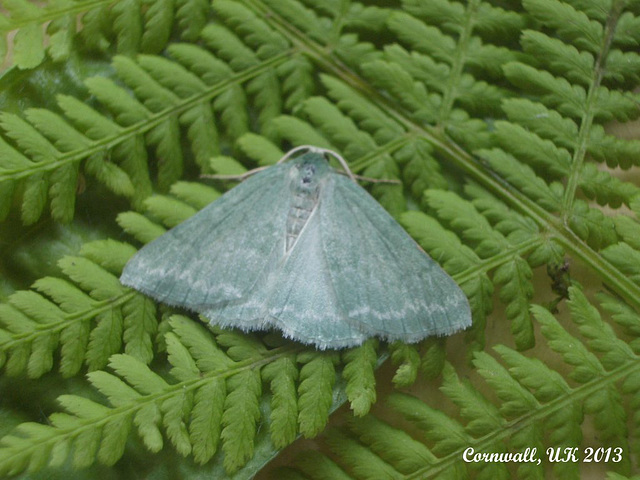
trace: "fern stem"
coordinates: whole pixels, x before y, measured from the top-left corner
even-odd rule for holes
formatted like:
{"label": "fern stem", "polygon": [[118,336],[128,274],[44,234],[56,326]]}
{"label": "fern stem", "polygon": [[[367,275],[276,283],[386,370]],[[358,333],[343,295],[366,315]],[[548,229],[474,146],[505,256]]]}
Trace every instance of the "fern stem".
{"label": "fern stem", "polygon": [[375,163],[376,159],[382,155],[390,154],[415,141],[416,135],[410,132],[406,132],[403,136],[397,136],[392,140],[380,146],[367,154],[360,157],[356,160],[350,163],[350,169],[355,172],[364,170],[369,166]]}
{"label": "fern stem", "polygon": [[442,128],[450,117],[456,97],[456,89],[460,81],[466,61],[466,55],[473,30],[474,23],[473,21],[480,3],[478,0],[474,0],[469,2],[465,11],[465,18],[464,27],[459,37],[449,77],[450,81],[447,82],[447,87],[443,94],[442,104],[438,116],[438,125]]}
{"label": "fern stem", "polygon": [[479,262],[471,268],[468,268],[461,272],[461,274],[453,275],[453,277],[458,284],[463,284],[477,277],[481,274],[487,273],[504,264],[511,259],[515,259],[519,257],[524,257],[541,244],[540,237],[534,236],[523,242],[513,245],[513,248],[504,250],[499,253]]}
{"label": "fern stem", "polygon": [[40,172],[53,171],[65,165],[79,162],[93,155],[108,151],[127,140],[146,133],[169,119],[178,117],[195,106],[209,101],[226,90],[231,85],[244,82],[262,73],[270,71],[286,61],[290,57],[290,52],[283,52],[242,71],[212,86],[202,93],[183,99],[178,103],[159,112],[150,114],[145,121],[122,128],[119,134],[103,138],[98,141],[94,141],[92,147],[60,155],[56,161],[35,163],[26,168],[5,170],[0,174],[0,184],[5,181],[15,181],[35,174]]}
{"label": "fern stem", "polygon": [[[640,286],[621,276],[618,270],[594,251],[574,234],[562,219],[549,212],[498,176],[493,174],[474,157],[450,139],[441,131],[434,127],[415,123],[399,106],[393,105],[352,70],[330,54],[325,47],[312,40],[259,0],[241,0],[243,4],[259,15],[273,28],[292,40],[300,51],[310,57],[319,67],[340,79],[406,129],[412,135],[418,135],[423,138],[441,155],[490,192],[503,200],[517,211],[530,218],[568,251],[572,252],[601,274],[605,283],[638,309],[640,305]],[[593,119],[593,111],[589,121],[583,121],[579,137],[580,146],[573,160],[580,166],[573,166],[567,190],[571,189],[575,192],[565,197],[565,218],[573,201],[579,180],[579,173],[585,156],[586,142]],[[620,15],[622,2],[616,2],[609,18],[605,40],[598,66],[604,61],[611,45],[615,25]],[[597,68],[598,76],[593,83],[600,85],[601,68]],[[596,90],[593,86],[589,95],[595,95]]]}
{"label": "fern stem", "polygon": [[333,44],[338,42],[340,38],[340,34],[342,30],[344,23],[344,17],[347,13],[350,2],[341,2],[340,11],[332,23],[332,27],[329,36],[329,42],[326,43],[329,47]]}
{"label": "fern stem", "polygon": [[603,42],[594,66],[592,79],[585,103],[585,112],[581,120],[578,136],[576,143],[577,147],[574,152],[565,190],[563,202],[563,217],[566,222],[571,215],[577,189],[579,184],[588,146],[590,133],[595,117],[595,107],[604,74],[604,69],[607,57],[611,49],[616,26],[624,6],[624,1],[619,1],[613,4],[605,26]]}
{"label": "fern stem", "polygon": [[530,216],[541,226],[552,224],[560,225],[559,220],[527,197],[503,182],[485,172],[486,168],[479,165],[477,160],[448,138],[436,127],[419,124],[410,119],[410,115],[397,106],[393,105],[368,83],[352,70],[330,54],[325,47],[311,40],[299,30],[258,0],[241,0],[243,4],[259,15],[273,28],[292,40],[300,51],[308,56],[323,69],[340,79],[403,127],[412,135],[418,135],[423,138],[453,163],[494,194],[505,196],[505,185],[509,189],[508,201],[522,212]]}
{"label": "fern stem", "polygon": [[110,311],[125,304],[138,294],[134,292],[128,292],[115,299],[94,302],[95,307],[87,310],[71,313],[64,316],[61,321],[38,324],[32,331],[11,334],[11,340],[4,343],[0,344],[2,350],[7,352],[12,349],[17,348],[23,344],[30,343],[43,336],[50,336],[60,332],[69,327],[71,323],[90,321],[104,312]]}
{"label": "fern stem", "polygon": [[397,106],[393,105],[368,83],[347,66],[330,54],[325,47],[312,40],[259,0],[240,0],[243,4],[259,15],[273,28],[292,40],[300,52],[308,56],[325,71],[329,72],[344,82],[408,131],[410,135],[418,135],[423,138],[450,161],[490,191],[500,196],[505,196],[505,187],[508,188],[507,200],[520,211],[530,216],[539,225],[544,227],[550,224],[560,226],[559,219],[542,208],[538,204],[511,187],[505,182],[486,173],[486,168],[479,164],[477,160],[448,138],[436,127],[419,124],[410,119],[410,115]]}
{"label": "fern stem", "polygon": [[83,426],[79,428],[69,428],[65,429],[54,427],[59,434],[49,436],[46,440],[31,444],[28,455],[33,456],[46,449],[55,448],[62,440],[71,441],[85,431],[104,427],[108,423],[112,423],[117,416],[121,417],[125,420],[132,417],[139,410],[150,404],[160,404],[176,395],[183,395],[188,392],[195,390],[214,378],[224,379],[247,370],[259,368],[280,358],[304,350],[304,346],[296,345],[288,345],[268,351],[270,355],[238,362],[231,368],[216,372],[209,372],[190,380],[172,384],[165,390],[159,393],[138,396],[137,401],[121,406],[110,409],[109,414],[99,418],[80,419]]}
{"label": "fern stem", "polygon": [[[552,414],[584,401],[601,391],[603,387],[614,385],[623,379],[640,371],[640,361],[639,357],[634,357],[627,364],[609,371],[604,375],[570,390],[566,394],[540,406],[529,413],[513,419],[507,422],[499,429],[494,429],[491,433],[479,438],[474,442],[469,442],[464,448],[471,446],[477,451],[489,451],[502,441],[510,437],[522,429],[530,427],[535,424],[542,423]],[[405,480],[437,477],[460,463],[464,449],[461,448],[450,453],[437,461],[404,477]]]}

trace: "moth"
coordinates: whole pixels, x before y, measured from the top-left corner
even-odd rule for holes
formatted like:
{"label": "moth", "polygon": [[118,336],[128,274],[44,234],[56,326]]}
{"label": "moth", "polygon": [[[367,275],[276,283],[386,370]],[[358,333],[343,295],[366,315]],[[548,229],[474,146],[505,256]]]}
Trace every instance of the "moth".
{"label": "moth", "polygon": [[[428,336],[449,335],[472,324],[468,299],[451,277],[433,261],[375,199],[357,184],[346,163],[336,152],[305,145],[292,150],[277,164],[256,173],[184,222],[143,247],[127,264],[120,278],[121,282],[161,302],[195,311],[216,325],[250,330],[279,329],[286,337],[324,349],[356,346],[373,336],[389,341],[417,342]],[[347,173],[346,177],[329,165],[329,157],[337,158]]]}

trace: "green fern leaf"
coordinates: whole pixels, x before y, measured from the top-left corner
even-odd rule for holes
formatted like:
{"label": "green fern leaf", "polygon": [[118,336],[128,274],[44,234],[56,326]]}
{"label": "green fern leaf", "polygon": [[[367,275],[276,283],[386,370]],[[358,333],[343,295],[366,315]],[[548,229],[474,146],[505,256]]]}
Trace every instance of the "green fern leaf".
{"label": "green fern leaf", "polygon": [[426,25],[421,21],[410,15],[402,13],[394,13],[388,21],[389,27],[398,34],[399,38],[405,42],[411,45],[413,49],[427,53],[437,59],[447,59],[451,57],[455,50],[455,43],[452,38],[445,35],[437,28]]}
{"label": "green fern leaf", "polygon": [[173,0],[159,0],[161,1],[151,3],[146,11],[144,20],[145,26],[141,41],[141,50],[147,53],[159,53],[166,44],[169,38],[173,24]]}
{"label": "green fern leaf", "polygon": [[635,27],[640,24],[640,17],[636,16],[631,12],[627,11],[620,16],[618,27],[616,30],[614,39],[617,44],[624,46],[637,46],[640,41],[639,36]]}
{"label": "green fern leaf", "polygon": [[89,51],[97,52],[101,53],[108,49],[111,41],[107,38],[109,35],[108,31],[112,29],[109,22],[111,16],[109,10],[106,6],[100,6],[86,12],[83,18],[83,29],[79,32],[78,39],[86,46]]}
{"label": "green fern leaf", "polygon": [[415,440],[405,432],[396,429],[372,416],[366,417],[350,422],[350,431],[368,445],[370,445],[372,450],[384,460],[392,464],[400,473],[407,474],[423,468],[433,463],[435,457],[426,446]]}
{"label": "green fern leaf", "polygon": [[[109,79],[98,77],[93,77],[86,80],[85,83],[90,92],[103,103],[109,107],[118,123],[125,126],[129,126],[145,120],[149,115],[149,111],[136,99],[127,94],[126,90],[119,86]],[[119,126],[112,121],[104,117],[72,97],[59,96],[59,104],[66,114],[76,122],[81,123],[86,130],[88,136],[95,139],[116,135],[120,132]]]}
{"label": "green fern leaf", "polygon": [[613,221],[605,216],[600,210],[589,207],[585,202],[577,200],[575,203],[573,212],[569,221],[571,226],[578,236],[587,242],[592,248],[597,249],[603,248],[616,242],[617,237],[614,228]]}
{"label": "green fern leaf", "polygon": [[[349,480],[353,477],[350,476],[335,463],[327,457],[314,450],[310,450],[296,459],[296,466],[299,471],[283,471],[277,472],[285,478],[297,479],[304,478],[330,478],[338,480]],[[304,472],[305,476],[301,476]]]}
{"label": "green fern leaf", "polygon": [[345,365],[343,373],[348,382],[346,392],[353,411],[356,416],[363,416],[368,413],[372,405],[376,400],[374,370],[377,360],[376,346],[377,342],[373,340],[369,340],[359,347],[351,350],[344,354]]}
{"label": "green fern leaf", "polygon": [[309,144],[318,146],[322,148],[329,148],[332,146],[322,133],[316,130],[308,123],[294,117],[288,116],[279,116],[274,122],[281,136],[292,143],[297,144]]}
{"label": "green fern leaf", "polygon": [[163,224],[169,227],[173,227],[179,224],[196,213],[196,211],[193,207],[169,197],[161,196],[156,196],[148,198],[145,203],[150,214],[158,218],[160,218]]}
{"label": "green fern leaf", "polygon": [[34,67],[40,63],[44,57],[45,53],[43,45],[43,31],[41,26],[37,20],[41,16],[38,7],[24,0],[11,0],[2,4],[9,12],[13,21],[17,23],[19,22],[27,25],[18,32],[13,40],[13,53],[15,61],[19,68],[26,69]]}
{"label": "green fern leaf", "polygon": [[204,385],[197,390],[195,394],[195,405],[192,411],[192,417],[189,426],[189,433],[193,449],[194,460],[198,463],[203,464],[210,460],[217,450],[220,438],[222,418],[224,409],[224,403],[226,396],[226,386],[224,381],[213,381]]}
{"label": "green fern leaf", "polygon": [[569,4],[554,0],[526,0],[523,3],[525,7],[536,19],[553,28],[564,38],[574,42],[580,47],[588,50],[593,48],[596,52],[601,43],[603,34],[603,28],[598,22],[589,19],[585,13],[576,9]]}
{"label": "green fern leaf", "polygon": [[327,26],[329,27],[330,23],[328,18],[319,16],[314,10],[294,0],[284,0],[278,1],[268,0],[267,5],[299,30],[306,33],[312,39],[319,41],[323,41],[326,37]]}
{"label": "green fern leaf", "polygon": [[113,20],[113,27],[117,35],[118,45],[118,52],[124,55],[132,55],[139,51],[143,31],[140,3],[138,0],[124,0],[115,4],[112,10]]}
{"label": "green fern leaf", "polygon": [[176,0],[176,17],[180,26],[182,39],[189,41],[195,41],[204,27],[207,19],[209,4],[204,0]]}
{"label": "green fern leaf", "polygon": [[254,134],[248,133],[237,139],[238,148],[250,157],[256,160],[262,166],[272,165],[282,158],[284,154],[280,149],[269,140]]}
{"label": "green fern leaf", "polygon": [[191,147],[196,161],[203,171],[208,169],[208,160],[219,153],[219,149],[217,145],[218,135],[212,111],[206,104],[201,104],[186,112],[180,118],[180,123],[188,125],[188,136],[191,143]]}
{"label": "green fern leaf", "polygon": [[[609,328],[602,329],[602,319],[580,290],[572,286],[570,290],[572,317],[595,351],[600,352],[612,375],[606,374],[596,356],[586,348],[572,348],[579,340],[567,333],[546,309],[535,305],[532,310],[551,348],[562,353],[567,364],[576,365],[573,378],[582,385],[575,388],[563,378],[563,374],[547,364],[552,362],[527,357],[505,346],[497,346],[496,350],[506,368],[490,354],[478,351],[474,363],[499,400],[498,404],[481,394],[471,382],[463,381],[450,365],[446,367],[441,391],[459,407],[461,415],[468,423],[463,427],[442,413],[441,408],[431,407],[419,399],[402,394],[392,394],[389,399],[395,410],[400,413],[434,445],[430,451],[421,441],[405,440],[403,451],[394,451],[404,442],[387,440],[404,434],[397,426],[369,416],[360,421],[349,421],[348,432],[328,433],[327,439],[339,464],[356,477],[374,467],[391,478],[421,475],[436,469],[454,478],[470,473],[465,462],[449,463],[449,455],[467,455],[471,444],[471,452],[488,451],[491,455],[506,454],[506,444],[517,450],[535,447],[538,451],[545,448],[545,430],[552,445],[577,446],[583,441],[584,414],[593,416],[597,430],[608,439],[605,443],[622,442],[620,451],[626,451],[623,423],[628,411],[612,387],[619,379],[620,367],[628,368],[638,360],[625,343],[617,338]],[[502,478],[510,478],[504,464],[489,462],[474,464],[473,469]],[[579,463],[554,462],[553,469],[555,475],[576,478],[580,476]],[[519,462],[518,476],[543,476],[542,464]],[[626,392],[636,392],[640,383],[636,374],[625,369]],[[297,460],[296,467],[307,474],[304,478],[313,478]],[[412,458],[407,451],[421,453]],[[629,467],[619,463],[616,467],[624,469]],[[610,401],[611,409],[602,406]],[[616,462],[627,462],[620,456]],[[353,436],[357,437],[360,443],[354,443]]]}
{"label": "green fern leaf", "polygon": [[605,75],[605,79],[611,82],[620,83],[624,84],[626,82],[636,82],[640,81],[639,72],[640,67],[639,63],[640,59],[636,54],[628,52],[622,52],[618,50],[614,50],[609,55],[607,59],[607,70]]}
{"label": "green fern leaf", "polygon": [[335,372],[334,363],[336,359],[334,353],[310,353],[305,356],[299,356],[298,361],[305,363],[300,372],[299,395],[298,405],[299,411],[298,419],[300,432],[307,438],[317,435],[325,426],[328,413],[332,403],[331,391],[335,380]]}
{"label": "green fern leaf", "polygon": [[221,438],[223,442],[222,448],[224,453],[224,464],[227,471],[234,472],[250,458],[253,452],[256,423],[260,416],[258,399],[261,393],[261,387],[260,376],[254,371],[246,371],[231,377],[227,382],[228,395],[225,404],[225,409],[222,420],[224,427],[221,433]]}
{"label": "green fern leaf", "polygon": [[515,158],[500,150],[495,149],[490,151],[485,150],[481,150],[477,153],[488,161],[492,168],[496,170],[509,181],[519,188],[545,208],[552,211],[560,210],[562,191],[562,186],[556,183],[549,185],[536,175],[531,168],[515,160]]}
{"label": "green fern leaf", "polygon": [[152,452],[159,452],[162,448],[164,443],[161,431],[159,427],[162,418],[159,407],[154,404],[141,408],[134,417],[134,424],[138,427],[138,431],[146,447]]}
{"label": "green fern leaf", "polygon": [[296,390],[296,382],[298,378],[298,371],[292,358],[288,357],[283,357],[264,367],[262,374],[264,378],[270,382],[270,387],[273,394],[271,401],[271,415],[270,420],[271,438],[276,448],[283,448],[293,442],[297,433],[298,409]]}
{"label": "green fern leaf", "polygon": [[312,74],[313,67],[307,58],[300,56],[293,56],[281,64],[278,68],[278,72],[283,78],[281,87],[286,96],[284,107],[288,109],[293,109],[302,101],[310,96],[314,88],[314,82]]}
{"label": "green fern leaf", "polygon": [[466,425],[467,431],[476,437],[488,434],[488,433],[504,426],[504,421],[500,414],[499,410],[485,398],[478,393],[468,382],[460,379],[451,366],[447,364],[444,368],[443,383],[441,389],[453,402],[459,406],[462,416],[470,422]]}
{"label": "green fern leaf", "polygon": [[403,134],[403,130],[401,126],[390,118],[385,115],[383,111],[367,101],[355,91],[351,89],[345,84],[328,75],[322,75],[321,80],[328,90],[328,94],[336,103],[339,109],[357,120],[360,127],[371,133],[376,142],[380,144],[391,140],[397,136]]}
{"label": "green fern leaf", "polygon": [[453,420],[447,417],[444,413],[434,410],[428,408],[418,400],[407,395],[398,393],[395,393],[389,397],[388,402],[397,412],[401,414],[407,419],[413,422],[432,440],[437,443],[432,451],[437,454],[446,454],[458,449],[469,444],[469,438],[460,424]]}
{"label": "green fern leaf", "polygon": [[336,451],[342,451],[345,455],[346,463],[349,464],[355,475],[362,478],[388,478],[398,480],[402,477],[388,464],[384,460],[378,456],[373,454],[362,446],[356,441],[340,431],[334,430],[328,436],[327,440],[331,448]]}
{"label": "green fern leaf", "polygon": [[190,453],[192,448],[186,423],[189,417],[192,408],[193,400],[191,392],[185,392],[181,395],[177,395],[164,401],[161,407],[163,414],[163,423],[169,438],[176,449],[181,455],[186,456]]}
{"label": "green fern leaf", "polygon": [[420,357],[418,351],[414,346],[399,343],[395,343],[390,346],[391,353],[391,357],[393,364],[398,366],[393,377],[393,383],[399,387],[403,387],[411,385],[416,381],[420,364]]}
{"label": "green fern leaf", "polygon": [[380,60],[363,65],[363,72],[372,82],[376,87],[387,90],[391,96],[397,99],[403,107],[413,110],[418,105],[423,106],[414,114],[417,120],[428,123],[435,121],[434,111],[437,111],[439,100],[436,96],[428,93],[423,84],[414,81],[410,75],[397,64],[387,62]]}

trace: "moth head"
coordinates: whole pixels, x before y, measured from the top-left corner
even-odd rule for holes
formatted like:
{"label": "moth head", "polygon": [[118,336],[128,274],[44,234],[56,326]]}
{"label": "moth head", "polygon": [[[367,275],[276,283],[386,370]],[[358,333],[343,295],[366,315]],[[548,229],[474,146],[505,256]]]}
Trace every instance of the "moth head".
{"label": "moth head", "polygon": [[322,154],[311,152],[298,158],[294,161],[291,173],[294,187],[303,190],[312,190],[316,189],[320,182],[326,177],[329,172],[330,167],[327,160]]}

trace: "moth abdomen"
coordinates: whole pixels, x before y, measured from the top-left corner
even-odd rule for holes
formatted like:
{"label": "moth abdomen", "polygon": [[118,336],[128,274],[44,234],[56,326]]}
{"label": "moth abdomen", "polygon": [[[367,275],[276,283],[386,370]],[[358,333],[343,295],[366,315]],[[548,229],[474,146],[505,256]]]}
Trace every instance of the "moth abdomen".
{"label": "moth abdomen", "polygon": [[301,232],[307,223],[318,202],[319,192],[317,184],[316,188],[308,190],[307,189],[295,191],[291,199],[291,203],[288,213],[286,225],[286,249],[285,253],[289,252],[295,243]]}

